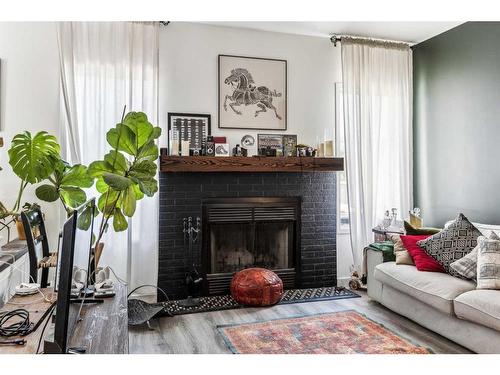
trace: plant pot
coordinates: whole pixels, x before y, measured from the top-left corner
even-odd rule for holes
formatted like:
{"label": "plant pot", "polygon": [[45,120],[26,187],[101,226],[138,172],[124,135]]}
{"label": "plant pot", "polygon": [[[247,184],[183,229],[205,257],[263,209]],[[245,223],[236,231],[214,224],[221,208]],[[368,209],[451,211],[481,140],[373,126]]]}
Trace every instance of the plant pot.
{"label": "plant pot", "polygon": [[21,240],[26,240],[26,236],[23,224],[21,220],[15,219],[16,228],[18,233],[18,239]]}

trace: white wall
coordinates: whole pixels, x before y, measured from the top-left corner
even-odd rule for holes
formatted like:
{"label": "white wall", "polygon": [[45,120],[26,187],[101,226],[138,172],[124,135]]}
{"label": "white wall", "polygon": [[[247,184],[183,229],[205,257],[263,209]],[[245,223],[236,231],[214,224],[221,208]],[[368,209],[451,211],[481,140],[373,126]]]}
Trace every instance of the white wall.
{"label": "white wall", "polygon": [[[340,58],[340,47],[334,48],[327,38],[322,38],[239,29],[190,23],[175,22],[161,28],[160,43],[160,123],[166,135],[167,112],[211,113],[212,117],[212,134],[225,134],[232,145],[239,143],[243,134],[257,135],[257,131],[219,130],[217,126],[217,54],[229,54],[286,59],[288,63],[288,129],[286,133],[299,135],[299,142],[314,144],[318,136],[323,136],[325,128],[333,136],[334,122],[334,83],[341,81]],[[0,51],[1,67],[0,136],[4,137],[5,145],[0,151],[0,164],[4,169],[0,174],[0,199],[11,207],[18,187],[18,179],[12,173],[8,164],[7,150],[15,133],[25,130],[36,131],[45,130],[59,137],[60,131],[59,104],[59,65],[55,23],[0,23]],[[340,279],[348,277],[351,260],[350,250],[346,235],[339,235],[337,243],[337,272]],[[46,214],[49,233],[57,233],[59,226],[59,204],[41,203]],[[37,201],[31,186],[24,197],[24,201]],[[165,135],[161,141],[166,144]],[[51,238],[52,244],[57,239]]]}
{"label": "white wall", "polygon": [[[239,142],[244,134],[274,133],[274,131],[239,130],[217,129],[218,98],[217,93],[218,55],[223,54],[273,58],[287,60],[288,80],[288,130],[284,133],[297,134],[299,143],[315,144],[318,137],[323,137],[325,129],[331,137],[334,131],[335,107],[335,91],[334,84],[341,81],[340,47],[335,48],[327,38],[323,38],[231,28],[193,23],[173,22],[166,27],[161,27],[160,44],[160,124],[167,135],[167,112],[207,113],[212,115],[212,134],[226,136],[232,147]],[[348,277],[352,259],[348,234],[339,234],[337,241],[337,271],[339,280]],[[162,143],[166,145],[166,135]]]}
{"label": "white wall", "polygon": [[[59,106],[59,62],[55,23],[39,23],[35,22],[21,23],[0,22],[0,58],[1,62],[0,91],[0,137],[4,138],[4,147],[0,149],[0,164],[3,169],[0,173],[0,199],[8,208],[12,208],[19,188],[19,180],[13,173],[9,164],[7,151],[14,135],[22,131],[27,130],[34,132],[45,130],[54,135],[58,136],[60,127]],[[59,224],[59,204],[39,202],[35,196],[33,186],[29,186],[23,198],[23,203],[38,201],[41,205],[46,215],[48,230],[51,235],[49,239],[52,245],[56,244]],[[11,231],[14,238],[18,235],[14,227]],[[0,236],[7,237],[2,231]]]}
{"label": "white wall", "polygon": [[340,48],[334,48],[328,39],[279,33],[274,33],[190,23],[173,22],[166,27],[161,27],[160,46],[160,92],[162,125],[166,129],[167,112],[208,113],[212,115],[212,135],[226,135],[232,147],[239,142],[244,134],[271,133],[275,131],[235,130],[218,130],[217,115],[218,98],[217,94],[218,54],[224,54],[283,59],[287,60],[288,80],[288,129],[286,133],[297,134],[301,143],[315,144],[317,136],[322,136],[326,127],[333,136],[334,122],[334,83],[340,80]]}

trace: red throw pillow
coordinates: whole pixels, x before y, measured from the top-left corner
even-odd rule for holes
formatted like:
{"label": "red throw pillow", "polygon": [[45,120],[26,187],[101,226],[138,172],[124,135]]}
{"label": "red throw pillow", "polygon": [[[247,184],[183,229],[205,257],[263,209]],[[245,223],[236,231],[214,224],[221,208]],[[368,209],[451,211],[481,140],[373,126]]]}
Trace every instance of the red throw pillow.
{"label": "red throw pillow", "polygon": [[406,249],[409,253],[415,263],[416,267],[419,271],[440,272],[444,273],[446,272],[442,266],[433,258],[427,254],[425,252],[417,243],[417,242],[425,239],[431,235],[401,235],[400,237],[403,244]]}

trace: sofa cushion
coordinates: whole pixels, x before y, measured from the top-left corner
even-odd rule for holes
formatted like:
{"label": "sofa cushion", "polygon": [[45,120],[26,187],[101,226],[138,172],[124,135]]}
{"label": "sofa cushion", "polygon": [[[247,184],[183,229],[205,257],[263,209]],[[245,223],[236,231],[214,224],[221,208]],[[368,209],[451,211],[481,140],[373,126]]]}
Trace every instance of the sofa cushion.
{"label": "sofa cushion", "polygon": [[[477,260],[479,247],[479,243],[470,253],[459,259],[450,264],[450,267],[463,277],[474,280],[476,280],[477,274]],[[489,239],[500,240],[500,236],[499,238],[494,231],[490,231]]]}
{"label": "sofa cushion", "polygon": [[421,240],[427,238],[429,235],[407,235],[405,236],[400,236],[402,242],[405,247],[412,258],[416,266],[419,271],[440,272],[445,272],[444,268],[433,258],[427,254],[425,252],[417,243]]}
{"label": "sofa cushion", "polygon": [[479,246],[477,256],[477,289],[493,289],[500,290],[500,240],[488,239],[481,235],[478,239]]}
{"label": "sofa cushion", "polygon": [[405,233],[408,235],[432,235],[440,232],[442,230],[438,228],[427,227],[423,227],[419,228],[413,227],[410,223],[405,220],[404,223]]}
{"label": "sofa cushion", "polygon": [[389,262],[378,265],[375,269],[374,274],[374,278],[380,282],[407,294],[420,301],[432,306],[438,310],[448,314],[453,315],[453,302],[455,298],[461,294],[475,289],[475,283],[470,281],[453,277],[445,273],[418,271],[416,267],[408,265],[396,265],[395,262]]}
{"label": "sofa cushion", "polygon": [[404,246],[399,234],[391,234],[393,235],[389,235],[389,236],[391,240],[394,244],[394,254],[396,258],[396,264],[416,265],[415,264],[411,256]]}
{"label": "sofa cushion", "polygon": [[436,260],[450,274],[456,276],[460,276],[454,269],[450,267],[450,264],[471,252],[477,244],[477,238],[482,234],[463,214],[459,214],[453,222],[440,232],[424,240],[417,243],[422,247],[425,252]]}
{"label": "sofa cushion", "polygon": [[462,294],[455,299],[454,306],[455,314],[460,318],[500,331],[500,291],[494,290],[474,290]]}

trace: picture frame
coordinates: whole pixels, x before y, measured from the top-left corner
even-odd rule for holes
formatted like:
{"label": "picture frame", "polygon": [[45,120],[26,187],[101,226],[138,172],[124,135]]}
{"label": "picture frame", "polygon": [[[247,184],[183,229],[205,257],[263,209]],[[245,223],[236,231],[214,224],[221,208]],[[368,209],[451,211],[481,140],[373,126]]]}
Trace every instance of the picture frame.
{"label": "picture frame", "polygon": [[227,157],[231,156],[229,144],[227,143],[215,143],[215,156],[218,157]]}
{"label": "picture frame", "polygon": [[168,123],[168,136],[169,154],[174,156],[171,149],[172,145],[171,132],[172,130],[177,132],[178,137],[175,139],[177,147],[179,148],[182,141],[189,141],[189,150],[201,150],[205,145],[206,137],[211,134],[211,114],[201,114],[185,113],[169,112],[167,121]]}
{"label": "picture frame", "polygon": [[257,147],[259,155],[261,154],[261,149],[269,147],[272,150],[276,150],[276,154],[283,153],[283,134],[257,134]]}
{"label": "picture frame", "polygon": [[296,156],[297,150],[296,152],[297,140],[297,135],[293,134],[284,134],[282,144],[283,142],[283,154],[285,157],[289,157]]}
{"label": "picture frame", "polygon": [[223,129],[246,129],[283,131],[287,130],[287,60],[267,58],[230,55],[219,54],[218,59],[218,128]]}

